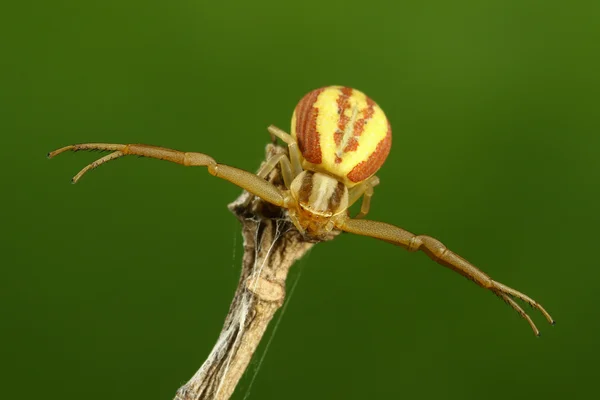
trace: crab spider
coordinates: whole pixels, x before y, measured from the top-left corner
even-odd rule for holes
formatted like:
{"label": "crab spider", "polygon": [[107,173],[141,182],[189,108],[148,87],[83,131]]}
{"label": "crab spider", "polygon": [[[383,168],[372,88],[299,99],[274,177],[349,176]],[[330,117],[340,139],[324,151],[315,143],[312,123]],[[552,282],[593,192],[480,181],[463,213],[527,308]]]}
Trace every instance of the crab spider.
{"label": "crab spider", "polygon": [[[379,179],[374,175],[384,162],[391,148],[391,128],[385,115],[375,102],[359,91],[347,87],[331,86],[309,92],[296,106],[292,119],[291,135],[274,126],[267,127],[270,134],[282,140],[288,146],[288,156],[281,154],[271,157],[256,174],[216,162],[212,157],[201,153],[180,151],[142,144],[115,144],[91,143],[66,146],[48,154],[50,158],[67,151],[100,150],[113,152],[84,167],[73,179],[74,184],[87,172],[107,162],[126,155],[134,155],[165,160],[186,166],[206,166],[211,175],[227,180],[269,203],[287,209],[290,220],[303,235],[316,239],[324,237],[334,229],[383,240],[411,251],[421,250],[436,262],[457,272],[500,297],[523,317],[539,337],[539,331],[529,316],[517,303],[517,299],[526,302],[543,314],[550,324],[554,324],[552,317],[540,304],[524,294],[492,279],[472,264],[450,250],[438,240],[426,235],[415,235],[399,227],[387,223],[363,219],[368,214],[374,187],[379,184]],[[264,179],[279,164],[286,189],[280,189]],[[360,213],[351,219],[348,209],[362,197]]]}

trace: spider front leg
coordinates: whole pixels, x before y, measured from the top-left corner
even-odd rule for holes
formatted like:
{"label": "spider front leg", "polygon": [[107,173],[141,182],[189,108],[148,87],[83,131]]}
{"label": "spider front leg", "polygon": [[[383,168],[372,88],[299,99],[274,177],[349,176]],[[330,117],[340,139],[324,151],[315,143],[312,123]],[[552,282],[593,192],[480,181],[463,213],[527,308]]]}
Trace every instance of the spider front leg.
{"label": "spider front leg", "polygon": [[183,152],[171,149],[141,144],[120,144],[89,143],[67,146],[49,153],[48,159],[67,151],[93,150],[108,151],[114,152],[90,164],[81,170],[73,179],[73,183],[77,182],[85,173],[109,161],[128,155],[133,155],[164,160],[187,166],[207,166],[210,174],[228,181],[257,196],[268,202],[278,206],[285,206],[285,197],[279,189],[264,179],[252,173],[237,168],[222,164],[218,164],[213,158],[203,153],[189,152]]}
{"label": "spider front leg", "polygon": [[381,222],[366,220],[348,219],[338,224],[339,228],[344,231],[380,239],[400,246],[410,251],[422,250],[434,261],[455,271],[473,281],[482,287],[490,290],[517,311],[530,325],[536,335],[541,334],[529,316],[513,299],[519,299],[529,304],[534,308],[538,309],[553,326],[554,321],[547,311],[538,303],[526,295],[516,290],[491,279],[489,276],[461,257],[449,250],[439,240],[423,235],[415,235],[396,226]]}

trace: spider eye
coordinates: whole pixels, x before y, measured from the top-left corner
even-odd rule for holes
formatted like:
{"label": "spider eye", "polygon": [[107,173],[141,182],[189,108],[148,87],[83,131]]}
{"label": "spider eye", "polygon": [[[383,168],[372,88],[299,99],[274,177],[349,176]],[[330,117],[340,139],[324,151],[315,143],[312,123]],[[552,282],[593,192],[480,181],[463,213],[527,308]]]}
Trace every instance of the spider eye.
{"label": "spider eye", "polygon": [[363,93],[355,89],[338,86],[330,86],[311,91],[302,98],[296,107],[292,119],[291,135],[297,140],[299,148],[305,160],[314,166],[315,170],[327,172],[341,180],[344,184],[350,187],[370,177],[381,167],[388,155],[391,147],[391,127],[384,113],[378,105]]}

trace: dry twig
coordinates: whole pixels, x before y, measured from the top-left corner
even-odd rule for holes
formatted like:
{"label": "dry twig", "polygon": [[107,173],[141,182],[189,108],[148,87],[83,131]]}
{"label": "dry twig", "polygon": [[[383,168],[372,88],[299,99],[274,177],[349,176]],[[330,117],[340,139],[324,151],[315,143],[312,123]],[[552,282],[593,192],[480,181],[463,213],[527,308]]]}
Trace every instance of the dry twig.
{"label": "dry twig", "polygon": [[[283,305],[286,293],[285,286],[290,267],[314,245],[300,234],[286,216],[285,211],[244,192],[228,207],[241,222],[244,252],[240,279],[222,330],[215,346],[202,366],[190,380],[178,390],[175,400],[225,400],[230,398],[248,365],[276,311]],[[287,149],[269,143],[267,147],[267,159],[275,154],[287,153]],[[269,177],[270,181],[283,188],[278,168]]]}

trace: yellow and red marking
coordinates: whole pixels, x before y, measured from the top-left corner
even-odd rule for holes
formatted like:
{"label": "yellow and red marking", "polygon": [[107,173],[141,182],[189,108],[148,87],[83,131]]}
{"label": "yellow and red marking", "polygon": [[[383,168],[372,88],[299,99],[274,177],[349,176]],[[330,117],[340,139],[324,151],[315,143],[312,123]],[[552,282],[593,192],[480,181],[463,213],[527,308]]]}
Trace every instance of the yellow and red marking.
{"label": "yellow and red marking", "polygon": [[295,138],[307,164],[307,168],[332,174],[341,180],[350,187],[370,177],[381,167],[388,155],[391,147],[391,127],[385,115],[379,106],[363,93],[355,89],[338,86],[331,86],[310,91],[297,105],[292,118],[291,134]]}

